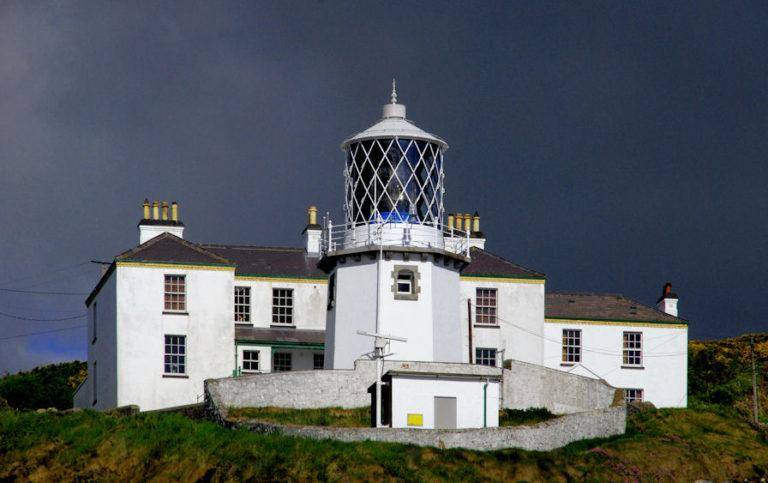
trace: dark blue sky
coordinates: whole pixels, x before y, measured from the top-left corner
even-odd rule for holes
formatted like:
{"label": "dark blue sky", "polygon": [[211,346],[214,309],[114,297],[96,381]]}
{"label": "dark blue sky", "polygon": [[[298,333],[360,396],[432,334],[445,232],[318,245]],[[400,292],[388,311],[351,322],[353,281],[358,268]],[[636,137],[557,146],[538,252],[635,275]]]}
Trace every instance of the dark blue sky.
{"label": "dark blue sky", "polygon": [[[308,203],[339,213],[343,194],[341,140],[376,121],[394,75],[411,120],[448,141],[446,202],[449,211],[480,212],[489,250],[548,275],[547,289],[622,293],[653,305],[665,280],[673,282],[693,338],[713,338],[766,329],[768,306],[768,167],[764,158],[768,147],[768,5],[764,2],[569,2],[557,3],[297,2],[2,2],[0,8],[0,288],[86,292],[94,285],[98,268],[83,262],[108,259],[136,244],[142,199],[178,200],[192,241],[298,246]],[[45,362],[86,357],[84,328],[40,336],[8,339],[13,336],[81,325],[84,321],[32,322],[0,316],[0,370],[13,371]],[[30,318],[60,318],[84,313],[83,297],[0,293],[0,312]]]}

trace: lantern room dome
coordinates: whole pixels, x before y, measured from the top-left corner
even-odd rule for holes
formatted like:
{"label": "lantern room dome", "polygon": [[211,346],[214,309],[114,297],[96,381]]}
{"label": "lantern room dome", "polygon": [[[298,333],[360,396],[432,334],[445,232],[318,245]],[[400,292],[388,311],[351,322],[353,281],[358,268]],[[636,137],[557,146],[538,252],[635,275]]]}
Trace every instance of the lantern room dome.
{"label": "lantern room dome", "polygon": [[433,142],[439,145],[443,151],[447,150],[448,144],[442,139],[421,129],[412,122],[406,118],[406,106],[402,104],[398,104],[396,92],[393,86],[392,102],[383,106],[383,112],[381,120],[367,129],[352,136],[347,139],[342,143],[341,148],[344,152],[351,143],[372,139],[391,138],[395,137],[428,141]]}

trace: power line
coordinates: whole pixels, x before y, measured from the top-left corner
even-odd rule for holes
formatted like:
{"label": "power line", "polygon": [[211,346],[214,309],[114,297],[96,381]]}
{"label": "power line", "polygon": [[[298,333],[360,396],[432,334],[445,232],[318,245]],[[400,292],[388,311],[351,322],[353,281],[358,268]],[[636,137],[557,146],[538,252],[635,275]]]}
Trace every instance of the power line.
{"label": "power line", "polygon": [[77,296],[81,296],[88,295],[88,292],[68,292],[46,291],[37,291],[17,289],[1,288],[0,287],[0,291],[4,292],[17,293],[29,294],[42,295],[56,295]]}
{"label": "power line", "polygon": [[46,270],[45,272],[41,272],[37,274],[13,279],[8,279],[0,283],[0,285],[8,285],[8,284],[36,278],[46,274],[57,273],[63,271],[73,269],[87,264],[91,262],[86,261],[75,264],[66,266],[51,270]]}
{"label": "power line", "polygon": [[46,322],[56,322],[83,318],[87,316],[87,314],[83,314],[75,316],[66,317],[60,318],[34,318],[21,316],[0,312],[0,316],[2,316],[14,319],[27,321]]}
{"label": "power line", "polygon": [[0,341],[13,339],[40,335],[70,330],[88,327],[85,325],[63,328],[50,330],[31,333],[17,335],[13,336],[9,336],[0,338]]}

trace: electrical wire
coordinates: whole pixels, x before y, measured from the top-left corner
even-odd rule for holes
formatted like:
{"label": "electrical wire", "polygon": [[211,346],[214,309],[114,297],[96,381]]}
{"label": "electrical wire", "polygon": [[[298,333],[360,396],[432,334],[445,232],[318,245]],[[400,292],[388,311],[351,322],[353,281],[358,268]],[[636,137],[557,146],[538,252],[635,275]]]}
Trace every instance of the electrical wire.
{"label": "electrical wire", "polygon": [[13,279],[9,279],[2,282],[0,282],[0,285],[7,285],[11,283],[21,282],[21,281],[33,279],[47,274],[56,273],[76,268],[85,265],[89,264],[90,262],[86,261],[75,264],[66,266],[51,270],[47,270],[43,272],[37,274]]}
{"label": "electrical wire", "polygon": [[68,292],[46,291],[37,291],[17,289],[4,288],[0,288],[0,291],[5,292],[26,294],[43,295],[55,295],[78,296],[82,296],[89,294],[86,292]]}
{"label": "electrical wire", "polygon": [[28,337],[46,334],[64,331],[82,328],[88,327],[84,325],[77,326],[43,331],[12,336],[1,337],[0,341],[26,337]]}
{"label": "electrical wire", "polygon": [[34,318],[21,316],[0,312],[0,316],[3,316],[9,318],[26,321],[45,322],[55,322],[71,320],[83,318],[87,316],[87,314],[81,314],[76,316],[72,316],[59,318]]}

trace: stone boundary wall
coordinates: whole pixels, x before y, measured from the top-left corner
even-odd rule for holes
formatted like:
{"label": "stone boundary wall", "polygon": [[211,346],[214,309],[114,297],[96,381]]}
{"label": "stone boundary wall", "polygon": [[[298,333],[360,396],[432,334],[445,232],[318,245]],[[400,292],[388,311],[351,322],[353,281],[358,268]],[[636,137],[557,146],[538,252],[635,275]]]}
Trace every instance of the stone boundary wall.
{"label": "stone boundary wall", "polygon": [[[367,389],[376,381],[375,361],[357,360],[353,370],[324,370],[269,373],[228,378],[205,380],[206,399],[215,398],[219,407],[263,407],[270,406],[299,409],[329,407],[355,408],[371,405],[371,399]],[[394,361],[385,361],[384,370],[412,370],[416,372],[475,372],[479,375],[503,375],[501,408],[522,409],[533,407],[545,407],[557,415],[611,407],[624,397],[617,395],[617,390],[602,380],[571,374],[541,366],[512,360],[507,362],[508,370],[464,364]]]}
{"label": "stone boundary wall", "polygon": [[626,411],[624,405],[604,409],[566,415],[536,425],[507,427],[452,430],[376,428],[334,428],[328,427],[283,425],[253,420],[239,420],[219,419],[228,427],[248,429],[257,432],[315,439],[329,439],[347,442],[371,441],[408,444],[441,448],[464,448],[483,451],[516,448],[533,451],[549,451],[583,439],[607,437],[624,434],[626,425]]}
{"label": "stone boundary wall", "polygon": [[508,360],[505,365],[509,366],[503,370],[503,408],[522,409],[533,407],[544,407],[556,414],[567,414],[590,410],[605,408],[623,403],[623,390],[612,387],[604,380],[569,373],[551,368],[513,360]]}

